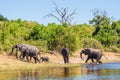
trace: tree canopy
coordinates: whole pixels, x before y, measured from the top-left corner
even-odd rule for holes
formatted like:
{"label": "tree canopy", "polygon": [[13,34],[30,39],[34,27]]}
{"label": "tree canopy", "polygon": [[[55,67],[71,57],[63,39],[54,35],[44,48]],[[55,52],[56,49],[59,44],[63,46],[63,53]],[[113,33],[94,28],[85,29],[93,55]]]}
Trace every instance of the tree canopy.
{"label": "tree canopy", "polygon": [[[114,51],[120,51],[119,49],[120,47],[120,20],[116,21],[114,21],[110,23],[110,18],[109,18],[105,15],[97,15],[93,17],[93,18],[90,22],[93,24],[78,24],[69,26],[69,24],[67,23],[58,24],[54,23],[49,23],[49,24],[45,26],[45,25],[35,22],[31,21],[26,21],[28,20],[22,21],[21,19],[13,20],[6,20],[2,19],[0,22],[0,50],[7,51],[9,51],[14,44],[19,43],[25,43],[32,44],[36,46],[41,50],[43,51],[50,50],[58,50],[62,48],[63,46],[67,47],[73,52],[80,48],[89,47],[97,48],[101,48],[105,50]],[[98,26],[100,28],[98,32],[93,37],[93,34],[96,30]],[[3,16],[2,18],[4,18]]]}

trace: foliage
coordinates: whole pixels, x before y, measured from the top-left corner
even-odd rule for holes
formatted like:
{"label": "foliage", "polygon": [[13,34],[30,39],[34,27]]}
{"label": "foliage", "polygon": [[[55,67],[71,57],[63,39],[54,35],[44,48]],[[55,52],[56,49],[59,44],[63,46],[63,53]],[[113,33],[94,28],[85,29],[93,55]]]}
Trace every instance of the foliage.
{"label": "foliage", "polygon": [[111,52],[120,52],[120,49],[118,47],[114,46],[110,46]]}
{"label": "foliage", "polygon": [[8,21],[8,19],[2,15],[0,13],[0,21]]}
{"label": "foliage", "polygon": [[110,52],[119,52],[120,54],[120,49],[117,47],[113,45],[114,46],[106,47],[104,49],[105,51]]}
{"label": "foliage", "polygon": [[116,42],[117,40],[116,45],[119,49],[120,47],[120,20],[117,21],[112,23],[112,29],[116,31],[118,35],[118,37],[116,37]]}
{"label": "foliage", "polygon": [[93,38],[83,38],[81,41],[83,49],[84,48],[92,48],[99,49],[103,49],[103,47],[101,43],[95,39]]}
{"label": "foliage", "polygon": [[48,24],[48,26],[46,27],[39,27],[41,26],[37,27],[34,27],[32,31],[31,31],[29,36],[35,40],[41,39],[47,41],[48,49],[53,50],[57,50],[63,47],[64,46],[68,47],[69,48],[73,51],[78,48],[78,44],[76,43],[79,43],[79,38],[75,36],[77,36],[78,35],[74,33],[76,32],[73,32],[71,28],[67,27],[67,25],[65,24],[61,25],[57,25],[53,23],[52,24]]}
{"label": "foliage", "polygon": [[[12,46],[17,43],[25,43],[34,45],[39,48],[42,52],[49,50],[59,50],[63,47],[65,47],[69,48],[71,52],[75,51],[80,48],[87,47],[98,48],[108,50],[109,48],[109,51],[119,52],[120,44],[120,20],[116,21],[115,21],[111,24],[109,23],[109,19],[108,17],[103,17],[105,18],[105,22],[101,23],[99,32],[94,36],[92,35],[93,33],[96,29],[96,27],[92,27],[96,24],[91,25],[85,24],[81,24],[69,26],[69,24],[65,23],[59,25],[54,23],[50,23],[47,25],[46,26],[32,21],[23,21],[20,19],[16,20],[0,21],[0,50],[10,52]],[[108,22],[108,23],[106,23],[106,19]],[[97,20],[96,16],[95,19]]]}
{"label": "foliage", "polygon": [[102,45],[106,47],[108,47],[112,45],[116,44],[118,37],[118,36],[115,30],[112,30],[111,26],[106,26],[102,27],[98,34],[98,35],[95,36],[95,40],[96,39],[101,42]]}
{"label": "foliage", "polygon": [[0,43],[2,46],[4,51],[5,49],[5,51],[9,50],[12,45],[18,43],[23,43],[21,42],[25,41],[26,36],[30,33],[28,32],[38,23],[33,22],[23,21],[20,19],[16,20],[14,20],[2,22],[0,22],[1,24],[0,29],[1,27],[0,34]]}
{"label": "foliage", "polygon": [[97,34],[100,30],[102,26],[109,26],[110,22],[110,18],[108,17],[107,16],[107,12],[105,11],[103,11],[96,9],[93,11],[94,18],[93,19],[89,21],[89,23],[94,25],[96,29],[95,30],[92,35],[94,36],[97,35]]}

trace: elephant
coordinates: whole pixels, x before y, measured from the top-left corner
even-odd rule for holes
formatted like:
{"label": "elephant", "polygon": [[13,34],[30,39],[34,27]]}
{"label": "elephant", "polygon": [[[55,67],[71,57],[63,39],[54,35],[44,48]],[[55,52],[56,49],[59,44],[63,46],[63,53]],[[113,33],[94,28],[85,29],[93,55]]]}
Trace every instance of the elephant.
{"label": "elephant", "polygon": [[[12,50],[9,55],[11,55],[13,52],[15,47],[16,48],[16,54],[15,55],[16,55],[16,57],[18,59],[18,51],[21,51],[21,49],[25,49],[25,47],[24,46],[27,46],[27,44],[17,44],[12,47]],[[21,58],[22,57],[22,51],[20,55],[19,58]],[[23,52],[24,50],[22,50]],[[27,48],[27,47],[26,48]],[[27,49],[26,49],[27,50]]]}
{"label": "elephant", "polygon": [[16,57],[18,60],[18,51],[22,52],[21,53],[19,57],[21,57],[19,58],[23,60],[26,55],[27,62],[28,60],[29,62],[28,56],[30,56],[30,62],[32,57],[33,57],[35,61],[36,64],[38,60],[38,62],[40,62],[38,58],[38,54],[40,57],[40,51],[34,46],[27,44],[16,44],[12,47],[12,51],[9,53],[12,54],[15,47],[16,49]]}
{"label": "elephant", "polygon": [[43,61],[41,62],[46,61],[47,61],[48,63],[49,59],[48,57],[42,57],[39,59]]}
{"label": "elephant", "polygon": [[63,57],[64,61],[64,63],[69,63],[69,56],[70,52],[68,48],[62,48],[61,53]]}
{"label": "elephant", "polygon": [[92,63],[94,63],[94,59],[96,59],[97,62],[102,63],[100,60],[103,55],[102,51],[99,49],[88,48],[84,48],[80,53],[80,57],[83,61],[82,54],[88,55],[88,57],[85,62],[86,64],[88,60],[91,59],[92,61]]}

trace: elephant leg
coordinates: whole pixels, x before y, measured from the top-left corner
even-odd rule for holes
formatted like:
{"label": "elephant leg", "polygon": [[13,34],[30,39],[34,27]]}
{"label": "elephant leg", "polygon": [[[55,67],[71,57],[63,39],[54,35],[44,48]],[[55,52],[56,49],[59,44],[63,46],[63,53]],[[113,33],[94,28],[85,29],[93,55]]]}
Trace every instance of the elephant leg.
{"label": "elephant leg", "polygon": [[67,57],[65,57],[65,63],[69,62],[67,61]]}
{"label": "elephant leg", "polygon": [[88,57],[86,61],[84,62],[87,63],[90,58]]}
{"label": "elephant leg", "polygon": [[94,59],[93,58],[91,59],[92,63],[94,63]]}
{"label": "elephant leg", "polygon": [[18,59],[18,50],[16,50],[16,59]]}
{"label": "elephant leg", "polygon": [[97,60],[97,62],[102,63],[100,60]]}
{"label": "elephant leg", "polygon": [[97,62],[102,63],[100,60],[102,56],[101,54],[97,59]]}
{"label": "elephant leg", "polygon": [[69,56],[66,57],[67,63],[69,63]]}
{"label": "elephant leg", "polygon": [[64,63],[66,63],[66,59],[67,58],[63,57],[64,61]]}
{"label": "elephant leg", "polygon": [[16,51],[16,59],[18,59],[18,55]]}
{"label": "elephant leg", "polygon": [[40,61],[37,56],[36,59],[40,64]]}
{"label": "elephant leg", "polygon": [[42,58],[42,63],[44,61]]}
{"label": "elephant leg", "polygon": [[25,56],[25,55],[22,51],[20,55],[20,60],[23,60]]}
{"label": "elephant leg", "polygon": [[35,61],[36,64],[38,60],[39,63],[40,62],[38,58],[37,57],[33,57]]}
{"label": "elephant leg", "polygon": [[22,59],[22,54],[20,54],[19,58]]}
{"label": "elephant leg", "polygon": [[30,55],[30,63],[32,58]]}
{"label": "elephant leg", "polygon": [[21,52],[20,57],[19,55],[20,60],[24,60],[24,57],[27,55],[25,53]]}
{"label": "elephant leg", "polygon": [[29,63],[28,55],[26,55],[26,58]]}
{"label": "elephant leg", "polygon": [[99,63],[102,63],[102,61],[99,61]]}
{"label": "elephant leg", "polygon": [[36,64],[37,62],[35,57],[34,56],[33,58],[35,62]]}

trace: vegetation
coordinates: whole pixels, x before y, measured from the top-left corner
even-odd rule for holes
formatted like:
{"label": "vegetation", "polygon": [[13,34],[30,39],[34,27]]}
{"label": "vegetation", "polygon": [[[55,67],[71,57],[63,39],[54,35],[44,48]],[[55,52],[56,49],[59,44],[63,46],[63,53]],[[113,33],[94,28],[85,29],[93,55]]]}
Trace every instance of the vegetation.
{"label": "vegetation", "polygon": [[[105,15],[104,14],[100,15],[97,13],[91,21],[90,19],[90,23],[93,25],[86,24],[74,25],[70,25],[66,23],[59,24],[59,25],[55,23],[50,23],[46,26],[38,23],[37,22],[27,21],[22,21],[21,19],[15,20],[9,20],[1,15],[0,20],[0,51],[5,51],[9,52],[10,51],[12,46],[17,43],[25,43],[32,44],[36,46],[41,50],[43,51],[52,50],[58,50],[65,46],[69,48],[71,51],[72,52],[76,51],[77,49],[87,47],[100,48],[104,50],[116,52],[120,52],[120,30],[120,20],[111,22],[110,18],[109,18]],[[96,22],[100,21],[99,24]],[[99,30],[96,29],[99,28]]]}

